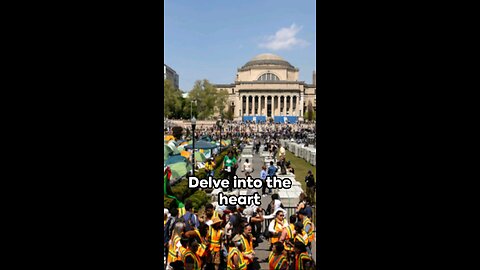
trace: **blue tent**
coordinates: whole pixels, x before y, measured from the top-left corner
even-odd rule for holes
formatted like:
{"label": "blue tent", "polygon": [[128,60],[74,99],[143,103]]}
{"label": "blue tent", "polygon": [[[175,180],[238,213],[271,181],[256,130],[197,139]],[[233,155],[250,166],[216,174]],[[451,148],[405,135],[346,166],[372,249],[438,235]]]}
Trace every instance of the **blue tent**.
{"label": "blue tent", "polygon": [[[198,140],[200,141],[195,141],[195,149],[212,149],[217,148],[217,146],[209,142],[204,141],[202,140]],[[185,149],[191,149],[193,148],[193,144],[189,144],[185,146]]]}
{"label": "blue tent", "polygon": [[212,140],[210,136],[203,136],[199,139],[201,140],[209,142],[213,141]]}
{"label": "blue tent", "polygon": [[184,156],[180,155],[171,155],[173,156],[169,156],[169,157],[165,162],[166,165],[174,164],[180,162],[187,162],[187,160]]}

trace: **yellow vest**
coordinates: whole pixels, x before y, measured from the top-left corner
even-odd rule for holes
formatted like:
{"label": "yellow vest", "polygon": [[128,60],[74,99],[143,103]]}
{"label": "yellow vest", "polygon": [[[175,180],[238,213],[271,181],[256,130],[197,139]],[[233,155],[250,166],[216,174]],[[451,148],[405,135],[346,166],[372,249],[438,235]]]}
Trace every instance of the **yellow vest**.
{"label": "yellow vest", "polygon": [[[252,240],[248,241],[246,237],[242,234],[241,236],[242,244],[244,247],[244,254],[247,255],[251,254],[253,253]],[[247,258],[245,258],[246,262],[247,265],[253,262],[254,261]]]}
{"label": "yellow vest", "polygon": [[199,244],[198,250],[197,250],[196,254],[200,257],[201,257],[205,254],[206,248],[206,243],[205,245],[204,240],[200,234],[200,231],[199,233],[198,229],[193,230],[195,231],[201,241]]}
{"label": "yellow vest", "polygon": [[305,230],[307,225],[310,225],[310,230],[305,232],[308,234],[308,240],[311,242],[313,242],[314,238],[314,232],[313,224],[308,217],[304,217],[303,223]]}
{"label": "yellow vest", "polygon": [[[227,258],[227,270],[240,270],[247,269],[247,265],[241,253],[238,249],[234,247],[230,247],[229,250],[229,252]],[[239,266],[240,267],[236,268],[233,262],[233,256],[237,254],[239,262]]]}
{"label": "yellow vest", "polygon": [[293,239],[294,235],[293,233],[294,229],[294,225],[292,224],[290,224],[287,228],[286,226],[287,235],[284,242],[284,247],[286,251],[293,251],[293,247],[291,247],[286,244],[288,239]]}
{"label": "yellow vest", "polygon": [[209,231],[209,235],[208,239],[209,239],[210,246],[209,250],[211,251],[218,252],[220,251],[221,244],[220,242],[223,231],[220,228],[217,232],[212,226],[210,226]]}
{"label": "yellow vest", "polygon": [[283,265],[287,263],[286,256],[282,254],[278,256],[273,255],[273,251],[269,257],[269,269],[272,270],[277,270],[281,269]]}
{"label": "yellow vest", "polygon": [[307,243],[309,242],[307,233],[304,231],[303,230],[302,234],[298,234],[297,232],[297,234],[294,241],[298,241],[304,244],[305,245],[309,244]]}
{"label": "yellow vest", "polygon": [[194,264],[194,268],[192,269],[201,269],[202,267],[201,261],[199,257],[189,249],[187,249],[187,250],[183,256],[184,267],[185,266],[186,268],[186,258],[190,256],[191,257],[193,258]]}
{"label": "yellow vest", "polygon": [[299,253],[301,254],[296,255],[295,260],[295,270],[303,270],[304,268],[303,261],[307,260],[311,260],[307,253],[305,252],[303,253]]}
{"label": "yellow vest", "polygon": [[179,243],[181,238],[177,235],[175,236],[174,237],[172,243],[169,247],[168,254],[168,262],[172,263],[173,262],[177,261],[178,259],[176,252],[177,247],[177,243]]}
{"label": "yellow vest", "polygon": [[182,217],[184,214],[185,216],[186,210],[183,206],[182,208],[178,208],[178,217]]}
{"label": "yellow vest", "polygon": [[[283,230],[283,223],[280,223],[278,220],[274,219],[276,220],[272,222],[276,222],[275,225],[274,229],[276,233],[284,231]],[[275,236],[277,237],[271,237],[271,243],[273,244],[279,241],[280,236]]]}

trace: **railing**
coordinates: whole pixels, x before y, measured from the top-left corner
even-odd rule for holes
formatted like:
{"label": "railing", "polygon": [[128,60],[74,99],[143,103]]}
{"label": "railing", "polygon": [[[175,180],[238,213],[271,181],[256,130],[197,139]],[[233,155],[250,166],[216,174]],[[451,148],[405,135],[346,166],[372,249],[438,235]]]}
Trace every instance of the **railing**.
{"label": "railing", "polygon": [[[284,207],[283,210],[284,208],[287,212],[284,217],[288,222],[290,217],[290,216],[295,214],[296,212],[296,207]],[[311,220],[314,225],[314,233],[316,230],[316,208],[315,206],[311,206],[312,210],[312,216]],[[273,219],[269,219],[271,220],[264,220],[263,224],[264,228],[268,229],[268,227],[271,221],[275,220]]]}

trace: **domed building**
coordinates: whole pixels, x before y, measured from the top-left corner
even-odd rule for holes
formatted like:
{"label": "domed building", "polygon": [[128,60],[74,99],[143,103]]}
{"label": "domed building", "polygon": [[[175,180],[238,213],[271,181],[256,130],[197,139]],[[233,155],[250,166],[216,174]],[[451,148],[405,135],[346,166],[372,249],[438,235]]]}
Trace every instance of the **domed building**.
{"label": "domed building", "polygon": [[303,81],[298,80],[299,70],[281,57],[273,54],[266,53],[255,56],[242,67],[238,69],[235,82],[231,84],[216,84],[215,87],[220,90],[225,89],[229,94],[228,105],[228,109],[233,111],[234,120],[253,121],[262,122],[271,117],[278,123],[303,121],[303,116],[310,101],[315,111],[316,95],[316,76],[314,71],[313,73],[312,84],[308,84]]}

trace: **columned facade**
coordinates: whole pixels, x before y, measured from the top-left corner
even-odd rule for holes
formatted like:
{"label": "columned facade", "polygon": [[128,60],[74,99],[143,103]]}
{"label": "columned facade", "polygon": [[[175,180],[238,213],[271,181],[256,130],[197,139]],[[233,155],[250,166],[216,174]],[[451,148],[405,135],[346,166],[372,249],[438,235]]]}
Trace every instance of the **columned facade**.
{"label": "columned facade", "polygon": [[235,83],[229,84],[219,84],[215,85],[217,89],[224,89],[230,93],[229,98],[229,104],[233,104],[234,111],[234,119],[239,120],[252,119],[253,115],[261,119],[275,118],[273,119],[285,118],[303,120],[305,110],[308,106],[310,101],[315,109],[316,97],[316,85],[298,81],[299,70],[280,57],[272,54],[262,54],[255,57],[238,70]]}

